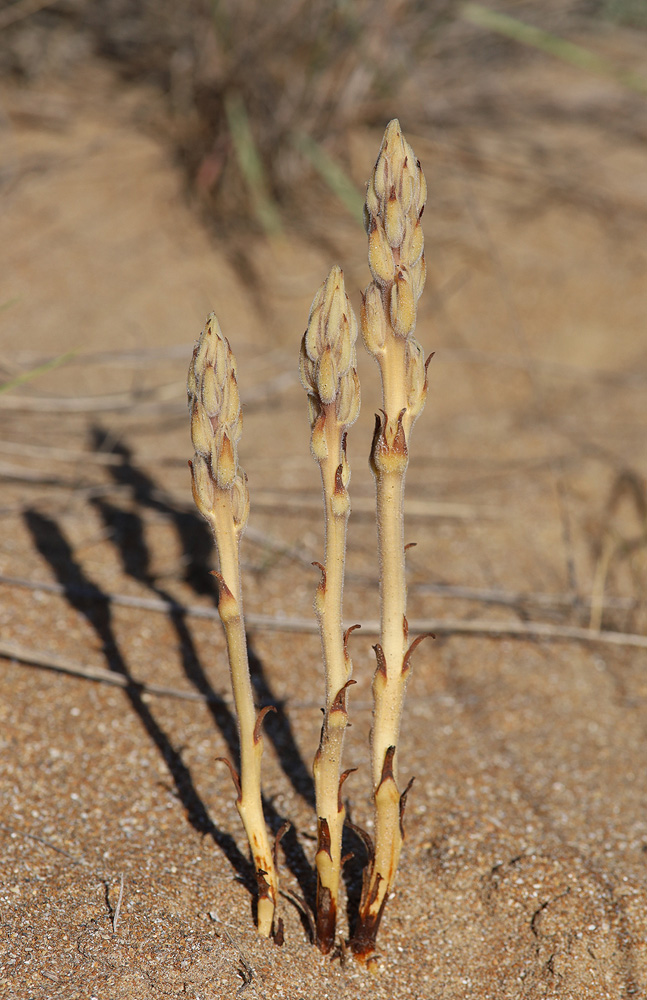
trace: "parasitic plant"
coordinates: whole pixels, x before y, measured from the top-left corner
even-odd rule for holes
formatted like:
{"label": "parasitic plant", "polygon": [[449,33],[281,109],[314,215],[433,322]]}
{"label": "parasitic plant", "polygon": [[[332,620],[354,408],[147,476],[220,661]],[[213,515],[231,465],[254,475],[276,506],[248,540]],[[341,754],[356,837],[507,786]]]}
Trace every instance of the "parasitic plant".
{"label": "parasitic plant", "polygon": [[194,458],[190,463],[194,501],[212,529],[219,557],[219,572],[215,573],[219,595],[218,608],[225,632],[240,741],[240,777],[228,761],[237,792],[237,807],[247,835],[255,869],[258,891],[258,930],[262,936],[271,936],[278,890],[276,867],[264,819],[261,793],[262,721],[268,707],[256,714],[249,669],[241,590],[239,545],[249,514],[249,497],[246,474],[238,466],[237,445],[243,427],[234,356],[214,314],[210,314],[194,350],[187,384]]}
{"label": "parasitic plant", "polygon": [[376,485],[376,495],[381,611],[380,642],[374,646],[378,666],[373,681],[374,715],[371,742],[372,774],[375,809],[375,848],[366,870],[358,920],[351,942],[352,951],[361,958],[372,952],[384,907],[393,883],[403,841],[402,818],[408,788],[400,792],[397,776],[397,749],[402,708],[413,648],[422,640],[418,637],[409,648],[406,602],[404,527],[404,487],[411,430],[426,401],[427,371],[423,350],[413,335],[417,317],[417,303],[425,283],[424,243],[421,220],[426,200],[426,182],[421,168],[396,119],[386,127],[379,155],[367,189],[365,219],[368,236],[368,259],[373,281],[362,296],[361,327],[365,345],[380,367],[384,406],[376,421],[370,459]]}
{"label": "parasitic plant", "polygon": [[346,454],[346,433],[359,414],[360,393],[356,367],[355,343],[357,336],[357,322],[346,293],[342,270],[335,265],[315,296],[301,346],[300,363],[301,381],[308,394],[312,454],[320,466],[323,490],[325,526],[325,565],[317,564],[323,575],[316,592],[314,604],[320,628],[325,674],[326,698],[321,736],[313,767],[318,821],[316,931],[318,947],[326,954],[334,945],[341,867],[342,836],[346,813],[341,798],[341,786],[350,771],[342,772],[342,754],[345,729],[348,723],[346,692],[351,680],[352,667],[342,623],[342,600],[347,523],[351,507],[347,487],[351,476]]}
{"label": "parasitic plant", "polygon": [[[403,840],[403,815],[408,786],[401,791],[398,781],[398,747],[400,723],[412,652],[423,636],[409,644],[406,605],[404,525],[404,489],[412,426],[425,405],[428,361],[414,336],[418,301],[425,283],[424,243],[421,222],[426,199],[424,174],[396,119],[389,123],[367,191],[365,209],[369,265],[373,280],[362,296],[361,327],[364,344],[380,367],[384,403],[375,425],[369,464],[375,477],[381,612],[380,640],[374,647],[377,663],[373,681],[374,712],[371,739],[372,782],[375,812],[374,842],[359,829],[369,851],[357,920],[349,942],[353,953],[362,961],[372,955],[386,901],[393,886]],[[346,697],[353,670],[346,643],[351,629],[343,630],[342,608],[350,471],[346,453],[346,433],[358,416],[360,401],[355,349],[357,322],[347,297],[342,270],[335,265],[316,294],[301,345],[300,376],[308,398],[312,453],[321,470],[325,523],[325,555],[314,603],[320,629],[325,675],[324,719],[314,765],[318,836],[315,860],[317,883],[315,926],[317,946],[326,954],[334,946],[343,860],[341,854],[345,813],[340,790],[351,769],[343,770],[342,751],[348,720]],[[276,867],[264,821],[261,793],[262,718],[268,708],[256,715],[249,674],[240,585],[239,543],[250,509],[247,482],[236,460],[242,424],[234,358],[212,313],[194,351],[188,385],[194,458],[191,464],[194,500],[213,530],[219,557],[219,611],[225,629],[240,736],[241,776],[230,766],[238,792],[238,807],[249,841],[258,883],[258,925],[261,935],[271,935],[278,890]]]}

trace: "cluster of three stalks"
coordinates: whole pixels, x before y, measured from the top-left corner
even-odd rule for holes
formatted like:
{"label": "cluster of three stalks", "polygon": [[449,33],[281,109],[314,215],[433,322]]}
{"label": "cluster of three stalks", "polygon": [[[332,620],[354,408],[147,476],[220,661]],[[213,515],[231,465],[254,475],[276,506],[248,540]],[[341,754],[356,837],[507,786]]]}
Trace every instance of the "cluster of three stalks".
{"label": "cluster of three stalks", "polygon": [[[394,879],[402,842],[402,814],[405,795],[397,785],[397,747],[400,719],[412,647],[408,647],[403,526],[404,485],[410,431],[424,404],[427,388],[425,356],[413,335],[425,274],[421,218],[426,198],[424,175],[396,120],[388,125],[367,193],[366,214],[372,281],[363,297],[361,323],[364,342],[380,366],[383,389],[383,417],[377,419],[370,458],[376,486],[381,592],[381,637],[375,648],[378,664],[373,684],[375,709],[372,736],[372,768],[376,815],[374,848],[365,875],[359,918],[350,946],[361,958],[373,952],[380,919]],[[334,944],[342,861],[341,850],[345,813],[341,799],[343,738],[348,721],[345,698],[352,670],[341,616],[347,522],[350,510],[345,434],[358,415],[360,404],[355,352],[357,323],[346,294],[341,269],[334,267],[315,297],[301,348],[300,375],[308,395],[312,452],[322,471],[326,530],[324,564],[314,603],[321,634],[326,680],[324,719],[314,770],[318,824],[316,943],[326,953]],[[241,424],[234,358],[212,315],[196,347],[189,376],[189,399],[195,457],[192,467],[194,499],[214,532],[220,560],[219,607],[226,634],[241,743],[241,778],[233,771],[238,791],[238,806],[249,840],[259,887],[258,923],[260,934],[270,935],[278,885],[274,860],[264,824],[260,789],[261,721],[254,710],[244,637],[238,549],[248,510],[246,478],[238,468],[236,450]]]}

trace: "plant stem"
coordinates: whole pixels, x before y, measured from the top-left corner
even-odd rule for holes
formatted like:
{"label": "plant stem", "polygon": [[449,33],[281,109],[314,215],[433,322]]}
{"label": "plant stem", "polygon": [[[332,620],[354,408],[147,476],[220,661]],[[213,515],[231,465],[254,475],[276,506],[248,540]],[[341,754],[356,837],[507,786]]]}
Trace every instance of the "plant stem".
{"label": "plant stem", "polygon": [[374,647],[378,665],[373,679],[374,715],[371,742],[372,772],[375,808],[374,850],[365,874],[357,924],[350,942],[354,954],[364,960],[372,954],[387,898],[393,886],[403,842],[402,818],[408,787],[401,793],[398,786],[397,757],[401,716],[409,670],[408,627],[406,619],[406,592],[404,534],[404,490],[410,431],[425,402],[427,388],[426,367],[421,348],[413,336],[417,315],[417,302],[426,278],[420,219],[426,198],[424,174],[396,119],[387,126],[377,163],[367,190],[366,215],[369,244],[369,264],[374,280],[363,296],[362,331],[366,347],[379,364],[383,391],[382,416],[377,416],[370,461],[375,476],[381,611],[380,642]]}
{"label": "plant stem", "polygon": [[218,608],[225,632],[234,701],[238,724],[241,762],[240,773],[240,790],[237,801],[237,808],[247,835],[255,866],[258,891],[257,916],[259,934],[266,937],[271,935],[275,908],[278,895],[278,878],[263,814],[261,791],[261,762],[263,747],[250,677],[240,581],[239,536],[235,530],[231,507],[231,498],[228,491],[217,489],[213,522],[219,557],[220,572],[217,576],[219,591]]}
{"label": "plant stem", "polygon": [[[376,503],[378,515],[378,548],[380,567],[381,637],[380,645],[384,655],[385,671],[377,670],[374,680],[374,696],[381,709],[375,713],[372,732],[372,762],[374,788],[380,784],[386,754],[390,747],[397,747],[404,691],[401,679],[403,657],[406,651],[407,636],[404,624],[406,612],[406,589],[403,529],[404,475],[396,472],[383,474],[376,478]],[[397,779],[397,754],[393,761],[393,777]]]}
{"label": "plant stem", "polygon": [[355,346],[357,323],[345,292],[343,273],[335,266],[313,300],[307,331],[302,342],[300,365],[302,383],[308,391],[313,455],[320,465],[323,489],[325,524],[325,551],[321,582],[317,589],[314,602],[321,635],[326,684],[324,718],[319,746],[313,765],[318,823],[316,928],[317,944],[323,953],[329,952],[334,944],[341,872],[341,853],[345,811],[341,798],[341,786],[349,772],[341,773],[344,735],[348,720],[345,701],[346,690],[351,681],[352,668],[342,624],[342,605],[347,523],[350,511],[350,501],[347,489],[350,475],[345,446],[347,428],[355,421],[359,410],[359,385],[355,369]]}
{"label": "plant stem", "polygon": [[249,502],[246,478],[237,462],[237,443],[243,428],[236,377],[236,364],[228,343],[221,333],[215,316],[211,314],[195,349],[189,373],[188,386],[192,438],[195,454],[191,467],[194,500],[200,512],[210,524],[218,552],[220,570],[215,574],[219,589],[218,608],[225,632],[233,693],[239,730],[241,765],[240,777],[227,760],[237,791],[237,807],[247,835],[255,868],[258,893],[258,931],[268,938],[272,933],[275,908],[278,896],[278,877],[264,818],[261,793],[262,721],[268,707],[256,714],[250,675],[244,622],[240,573],[240,540],[247,522]]}
{"label": "plant stem", "polygon": [[335,513],[334,504],[336,473],[342,446],[339,423],[334,419],[334,403],[323,409],[328,456],[320,463],[322,479],[325,515],[325,545],[324,568],[315,600],[321,635],[326,685],[324,719],[319,747],[313,764],[318,822],[318,847],[315,859],[317,874],[317,894],[316,917],[317,942],[322,952],[327,953],[334,943],[341,867],[342,838],[345,814],[340,794],[340,784],[344,736],[348,720],[344,697],[352,666],[343,640],[342,625],[342,598],[348,505],[343,512]]}

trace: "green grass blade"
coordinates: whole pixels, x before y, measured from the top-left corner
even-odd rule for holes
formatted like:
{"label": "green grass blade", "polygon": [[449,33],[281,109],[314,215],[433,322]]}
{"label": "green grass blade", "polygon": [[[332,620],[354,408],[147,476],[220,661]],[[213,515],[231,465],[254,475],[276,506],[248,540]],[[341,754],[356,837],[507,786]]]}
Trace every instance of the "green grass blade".
{"label": "green grass blade", "polygon": [[80,349],[76,348],[48,361],[1,384],[0,385],[0,393],[4,393],[62,365],[78,354]]}
{"label": "green grass blade", "polygon": [[507,15],[494,11],[484,5],[469,2],[461,8],[461,18],[478,26],[498,33],[560,59],[565,62],[580,69],[610,78],[630,89],[643,95],[647,94],[647,78],[630,70],[626,70],[587,49],[544,30],[524,23]]}
{"label": "green grass blade", "polygon": [[302,132],[292,133],[291,140],[293,144],[310,162],[330,189],[353,217],[363,226],[363,210],[365,198],[345,171],[314,139]]}
{"label": "green grass blade", "polygon": [[279,235],[282,229],[278,208],[271,196],[262,162],[255,143],[244,102],[240,94],[229,94],[225,100],[225,111],[235,153],[240,169],[250,194],[254,212],[265,233],[270,237]]}

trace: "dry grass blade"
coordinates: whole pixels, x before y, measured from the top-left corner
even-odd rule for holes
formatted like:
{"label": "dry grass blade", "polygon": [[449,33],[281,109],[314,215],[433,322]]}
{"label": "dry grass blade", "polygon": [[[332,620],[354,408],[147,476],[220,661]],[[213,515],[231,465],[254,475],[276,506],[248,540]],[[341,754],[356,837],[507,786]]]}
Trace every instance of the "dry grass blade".
{"label": "dry grass blade", "polygon": [[642,95],[647,95],[647,78],[613,63],[582,46],[480,4],[471,2],[465,4],[460,11],[463,19],[488,30],[494,31],[523,44],[537,49],[582,70],[613,79],[625,87]]}
{"label": "dry grass blade", "polygon": [[120,878],[120,884],[118,898],[113,917],[113,933],[116,934],[118,926],[124,890],[124,875],[122,871]]}

